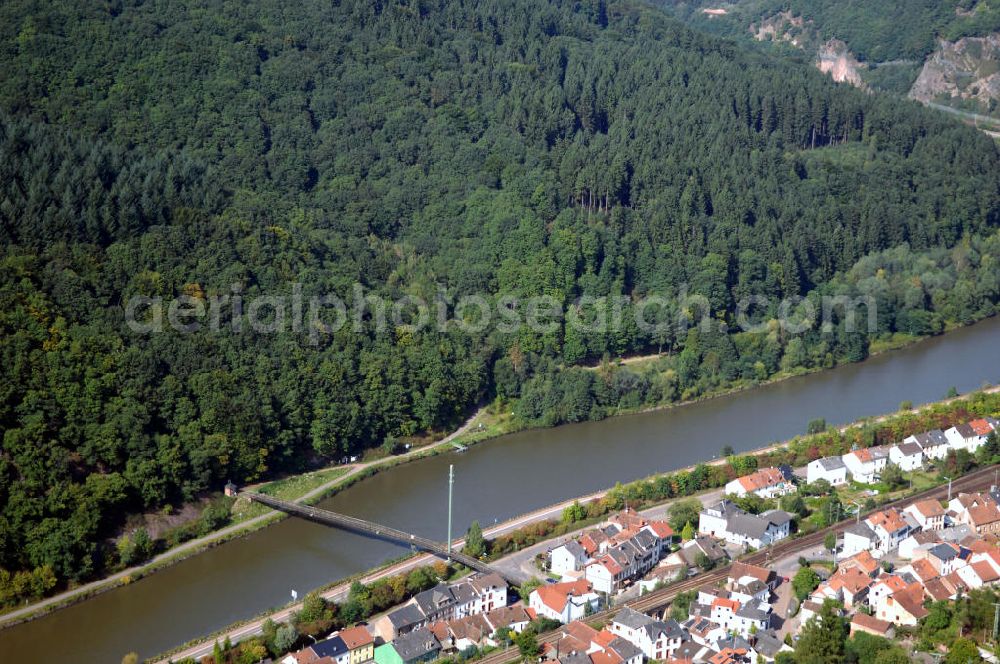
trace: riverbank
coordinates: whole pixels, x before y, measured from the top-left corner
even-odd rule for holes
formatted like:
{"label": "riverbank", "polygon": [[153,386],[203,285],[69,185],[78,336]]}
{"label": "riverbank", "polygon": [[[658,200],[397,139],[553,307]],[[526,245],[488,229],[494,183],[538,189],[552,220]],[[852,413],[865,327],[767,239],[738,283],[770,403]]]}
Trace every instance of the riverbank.
{"label": "riverbank", "polygon": [[[0,616],[0,631],[73,605],[114,589],[140,580],[148,575],[237,538],[243,537],[288,517],[284,514],[270,509],[258,514],[250,514],[204,536],[187,541],[159,554],[148,561],[20,608],[10,610]],[[267,492],[268,488],[308,476],[335,472],[336,476],[316,486],[306,483],[307,490],[301,496],[285,498],[304,504],[313,504],[378,472],[404,463],[450,450],[452,440],[474,426],[485,410],[480,408],[463,425],[441,440],[406,452],[397,456],[386,457],[365,463],[319,469],[302,475],[291,476],[260,485],[256,489]],[[247,501],[244,506],[251,507]]]}
{"label": "riverbank", "polygon": [[[264,622],[269,619],[275,622],[287,622],[301,607],[300,601],[216,631],[206,637],[193,640],[159,655],[154,660],[162,664],[171,659],[196,658],[210,653],[215,642],[228,639],[232,642],[258,635]],[[560,518],[565,508],[578,503],[582,505],[605,498],[620,487],[609,487],[599,491],[565,500],[483,530],[484,535],[489,541],[520,528],[542,521]],[[1000,385],[900,411],[862,419],[835,428],[839,433],[936,411],[991,395],[1000,393]],[[419,554],[388,566],[330,583],[318,589],[324,599],[338,601],[344,599],[352,581],[360,580],[366,584],[378,579],[428,564],[435,559],[430,554]],[[552,540],[573,537],[594,520],[574,524],[571,530],[543,537],[524,550],[502,556],[490,563],[496,566],[507,566],[508,570],[524,569],[525,562]],[[686,496],[679,496],[642,506],[640,510],[648,516],[655,514],[656,518],[666,518],[666,509],[676,501],[691,498],[699,499],[703,504],[721,498],[723,489],[715,486]],[[794,445],[813,445],[830,434],[827,430],[816,434],[808,434],[758,448],[743,454],[762,456],[789,449]],[[894,500],[936,485],[940,481],[929,481],[880,495],[879,502]],[[632,484],[654,481],[658,478],[692,472],[699,463],[684,468],[636,479]],[[715,466],[728,463],[727,459],[713,459],[703,465]],[[460,539],[454,542],[455,547],[461,547],[464,541]],[[804,465],[797,468],[804,473]],[[998,415],[995,407],[991,412]]]}
{"label": "riverbank", "polygon": [[[193,539],[160,554],[146,563],[64,592],[36,603],[9,611],[0,617],[0,629],[22,623],[138,580],[227,542],[245,537],[284,519],[284,515],[268,512],[227,526],[203,537]],[[348,488],[361,480],[403,464],[444,453],[453,453],[452,442],[467,447],[512,433],[528,431],[532,429],[513,417],[508,404],[495,403],[488,407],[481,408],[458,429],[439,441],[411,450],[404,454],[336,468],[344,470],[344,474],[296,499],[301,502],[315,503]],[[772,385],[811,374],[824,373],[824,368],[774,376],[770,379],[717,390],[689,400],[621,410],[606,419],[655,411],[664,411],[706,402]],[[891,342],[892,349],[908,348],[942,336]],[[886,354],[888,349],[884,345],[866,361]],[[805,413],[801,425],[803,429],[814,413]],[[847,363],[841,366],[859,365],[863,363]],[[277,480],[283,483],[291,478]]]}

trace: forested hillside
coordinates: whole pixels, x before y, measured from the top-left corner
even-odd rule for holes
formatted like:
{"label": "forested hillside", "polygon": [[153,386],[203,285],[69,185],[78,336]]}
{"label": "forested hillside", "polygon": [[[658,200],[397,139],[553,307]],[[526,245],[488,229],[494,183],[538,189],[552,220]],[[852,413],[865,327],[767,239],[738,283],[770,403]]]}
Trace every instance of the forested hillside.
{"label": "forested hillside", "polygon": [[[551,295],[566,304],[583,295],[666,295],[676,313],[683,288],[709,298],[715,319],[733,323],[736,302],[753,293],[777,300],[809,293],[871,294],[879,299],[879,334],[927,334],[994,313],[999,296],[1000,154],[990,138],[916,106],[836,86],[816,71],[776,61],[691,30],[638,2],[507,0],[502,2],[327,0],[222,2],[11,0],[0,5],[0,335],[0,569],[37,571],[38,582],[9,592],[7,602],[40,593],[50,569],[59,582],[83,579],[119,563],[108,543],[129,513],[181,504],[232,479],[242,483],[453,424],[484,398],[520,399],[516,411],[526,422],[543,424],[602,417],[628,404],[694,397],[724,385],[866,357],[870,338],[837,325],[796,336],[779,332],[646,335],[632,324],[584,335],[562,326],[551,332],[342,330],[311,344],[303,331],[273,335],[231,330],[136,335],[125,324],[123,306],[134,295],[205,298],[238,290],[246,297],[289,293],[349,295],[355,282],[385,296]],[[673,354],[660,377],[563,370],[584,360],[660,348]]]}
{"label": "forested hillside", "polygon": [[[906,60],[922,61],[934,48],[937,37],[952,41],[967,36],[983,36],[1000,30],[1000,6],[990,0],[730,0],[657,0],[664,8],[711,31],[732,35],[746,32],[748,25],[786,12],[811,22],[823,40],[838,39],[845,41],[850,49],[860,60],[873,63]],[[722,7],[728,12],[723,17],[707,15],[702,9]]]}

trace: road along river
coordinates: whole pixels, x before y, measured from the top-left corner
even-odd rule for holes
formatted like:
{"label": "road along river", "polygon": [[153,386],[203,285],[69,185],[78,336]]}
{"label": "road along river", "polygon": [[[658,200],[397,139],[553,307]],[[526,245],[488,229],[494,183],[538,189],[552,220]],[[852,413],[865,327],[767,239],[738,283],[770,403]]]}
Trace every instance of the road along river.
{"label": "road along river", "polygon": [[[923,403],[943,398],[950,386],[966,391],[1000,381],[1000,317],[869,360],[685,406],[594,422],[515,434],[471,448],[463,454],[445,454],[401,466],[371,477],[324,501],[321,506],[441,540],[446,537],[447,465],[455,464],[455,531],[460,534],[474,518],[485,525],[625,481],[711,459],[727,444],[740,452],[803,433],[808,420],[820,417],[839,424],[896,410],[902,400]],[[80,662],[117,662],[129,650],[146,657],[287,601],[293,588],[299,593],[374,566],[403,552],[399,548],[296,519],[288,520],[193,557],[143,579],[42,618],[0,632],[0,661],[34,661],[42,651],[47,659]]]}

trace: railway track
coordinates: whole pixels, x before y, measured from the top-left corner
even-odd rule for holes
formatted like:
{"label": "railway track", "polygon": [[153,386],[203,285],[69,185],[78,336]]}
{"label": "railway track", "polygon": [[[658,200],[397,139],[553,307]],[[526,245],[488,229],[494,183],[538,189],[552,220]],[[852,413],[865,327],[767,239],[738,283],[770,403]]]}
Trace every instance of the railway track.
{"label": "railway track", "polygon": [[[587,618],[587,623],[606,622],[622,608],[628,607],[640,612],[650,614],[666,608],[679,594],[727,579],[731,563],[652,592],[618,606],[598,612]],[[841,534],[855,519],[845,519],[833,525],[797,538],[789,539],[741,558],[741,562],[765,566],[772,560],[810,548],[822,543],[829,532]],[[999,464],[974,471],[954,480],[951,486],[952,494],[991,486]],[[901,507],[920,500],[948,497],[947,484],[925,490],[879,506],[861,514],[865,515],[892,507]],[[509,647],[501,651],[494,652],[479,660],[478,664],[506,664],[520,660],[521,656],[517,648]],[[554,643],[561,637],[558,629],[539,635],[537,640],[540,645]]]}

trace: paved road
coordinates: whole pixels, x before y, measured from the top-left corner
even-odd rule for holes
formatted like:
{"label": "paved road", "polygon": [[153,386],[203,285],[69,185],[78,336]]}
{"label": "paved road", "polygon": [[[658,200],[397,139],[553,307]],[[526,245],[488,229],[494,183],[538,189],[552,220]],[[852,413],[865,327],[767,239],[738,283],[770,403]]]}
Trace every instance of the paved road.
{"label": "paved road", "polygon": [[[154,567],[184,554],[193,552],[208,544],[241,532],[253,530],[279,513],[272,510],[261,515],[226,527],[199,538],[187,541],[160,554],[143,564],[129,568],[109,576],[77,587],[46,599],[9,612],[0,616],[0,629],[6,624],[16,622],[23,618],[48,609],[56,610],[63,604],[83,595],[102,589],[106,586],[119,584],[123,579],[152,571]],[[413,449],[401,455],[352,465],[347,472],[319,486],[293,501],[301,503],[322,495],[337,485],[371,468],[394,461],[418,456],[437,446],[446,445],[456,437],[468,431],[483,411],[479,410],[460,427],[436,444]]]}

